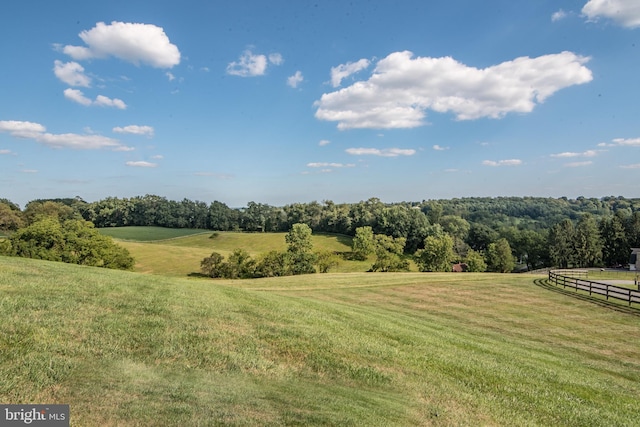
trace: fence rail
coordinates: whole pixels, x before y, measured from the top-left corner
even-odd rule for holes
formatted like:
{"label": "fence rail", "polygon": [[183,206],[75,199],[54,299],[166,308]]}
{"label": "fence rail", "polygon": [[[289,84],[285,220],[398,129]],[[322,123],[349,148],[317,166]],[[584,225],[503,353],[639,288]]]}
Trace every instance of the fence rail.
{"label": "fence rail", "polygon": [[582,274],[576,274],[568,275],[568,270],[550,270],[548,279],[557,285],[562,285],[564,288],[569,287],[575,289],[576,291],[581,290],[587,292],[591,295],[595,294],[603,296],[608,300],[610,298],[622,301],[627,302],[630,307],[632,303],[640,304],[640,290],[634,290],[605,283],[587,280]]}

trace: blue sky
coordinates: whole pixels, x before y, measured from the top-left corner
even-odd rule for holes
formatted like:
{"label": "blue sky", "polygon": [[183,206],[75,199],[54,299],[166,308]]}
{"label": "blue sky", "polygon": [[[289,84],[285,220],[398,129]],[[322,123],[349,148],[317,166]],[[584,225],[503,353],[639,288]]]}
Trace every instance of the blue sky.
{"label": "blue sky", "polygon": [[640,5],[637,0],[523,1],[235,1],[231,2],[165,1],[56,2],[27,0],[4,2],[0,32],[0,195],[22,205],[35,198],[78,197],[91,201],[103,198],[156,194],[172,199],[219,200],[231,206],[245,206],[250,200],[275,205],[313,201],[355,202],[375,196],[386,202],[476,196],[600,197],[610,195],[640,198]]}

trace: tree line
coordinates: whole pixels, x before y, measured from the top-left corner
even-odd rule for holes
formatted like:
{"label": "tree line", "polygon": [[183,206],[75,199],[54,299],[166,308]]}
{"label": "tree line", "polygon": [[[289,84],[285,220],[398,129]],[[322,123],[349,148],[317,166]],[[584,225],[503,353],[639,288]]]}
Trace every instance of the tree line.
{"label": "tree line", "polygon": [[[461,198],[415,202],[385,203],[376,198],[354,203],[335,203],[331,201],[300,203],[278,206],[252,202],[241,208],[232,208],[219,201],[209,203],[187,200],[175,201],[151,194],[130,198],[109,197],[95,202],[86,202],[80,198],[35,200],[28,203],[23,210],[6,199],[0,199],[0,230],[14,231],[33,222],[34,218],[52,211],[61,210],[63,216],[72,213],[100,228],[120,226],[156,226],[176,228],[196,228],[224,231],[269,232],[287,232],[296,224],[305,224],[315,233],[336,233],[356,237],[359,229],[369,226],[380,247],[402,246],[402,255],[415,254],[418,265],[425,269],[443,268],[446,263],[442,261],[434,262],[434,253],[446,253],[446,262],[465,262],[470,269],[482,268],[481,259],[491,270],[504,270],[511,264],[499,265],[507,246],[517,264],[533,268],[548,266],[603,266],[622,265],[628,262],[631,247],[640,247],[640,199],[627,199],[623,197],[581,198],[576,199],[527,197]],[[386,243],[384,236],[395,240]]]}

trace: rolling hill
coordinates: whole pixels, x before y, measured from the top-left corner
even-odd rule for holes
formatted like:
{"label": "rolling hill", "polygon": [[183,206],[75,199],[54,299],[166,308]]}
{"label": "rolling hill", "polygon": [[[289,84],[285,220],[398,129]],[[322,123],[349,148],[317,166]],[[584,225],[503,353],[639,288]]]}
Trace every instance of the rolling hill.
{"label": "rolling hill", "polygon": [[384,273],[326,274],[240,281],[177,278],[85,267],[25,259],[0,257],[0,402],[70,403],[73,425],[161,426],[166,425],[385,425],[632,425],[639,419],[640,371],[640,318],[567,297],[534,285],[545,279],[529,275]]}

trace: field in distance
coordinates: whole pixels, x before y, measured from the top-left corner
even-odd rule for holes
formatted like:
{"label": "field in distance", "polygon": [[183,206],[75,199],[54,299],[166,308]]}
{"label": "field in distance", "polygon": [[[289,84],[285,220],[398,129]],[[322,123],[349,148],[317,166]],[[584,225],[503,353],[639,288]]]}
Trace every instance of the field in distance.
{"label": "field in distance", "polygon": [[103,228],[99,229],[100,233],[110,236],[116,239],[123,240],[138,241],[142,242],[147,241],[157,241],[183,237],[193,235],[211,233],[211,231],[199,229],[175,228],[170,228],[150,226],[130,226],[126,227],[119,227]]}
{"label": "field in distance", "polygon": [[[254,257],[272,250],[286,251],[287,247],[285,239],[286,233],[265,233],[219,232],[196,230],[166,229],[159,227],[119,227],[115,228],[101,228],[100,232],[114,237],[123,246],[128,249],[136,261],[135,271],[156,274],[183,277],[200,271],[200,261],[215,251],[227,257],[234,249],[240,248],[245,250]],[[347,252],[351,250],[351,237],[343,235],[323,234],[312,235],[313,250],[321,251]],[[331,272],[363,272],[369,269],[374,261],[351,261],[341,260],[340,265]]]}
{"label": "field in distance", "polygon": [[566,426],[635,425],[640,417],[640,317],[615,311],[535,286],[545,276],[490,274],[350,273],[229,281],[207,281],[147,275],[18,258],[0,258],[0,402],[46,402],[71,404],[74,425],[168,426],[173,425],[327,425],[362,426],[453,425],[561,425]]}

